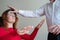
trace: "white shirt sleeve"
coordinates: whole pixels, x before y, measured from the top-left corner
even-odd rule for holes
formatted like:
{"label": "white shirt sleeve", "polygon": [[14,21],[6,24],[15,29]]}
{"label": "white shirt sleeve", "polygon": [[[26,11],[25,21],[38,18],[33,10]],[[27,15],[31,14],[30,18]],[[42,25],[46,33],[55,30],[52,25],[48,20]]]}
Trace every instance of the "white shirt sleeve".
{"label": "white shirt sleeve", "polygon": [[45,13],[45,6],[43,6],[38,9],[33,11],[27,10],[19,10],[19,14],[25,17],[39,17],[44,15]]}

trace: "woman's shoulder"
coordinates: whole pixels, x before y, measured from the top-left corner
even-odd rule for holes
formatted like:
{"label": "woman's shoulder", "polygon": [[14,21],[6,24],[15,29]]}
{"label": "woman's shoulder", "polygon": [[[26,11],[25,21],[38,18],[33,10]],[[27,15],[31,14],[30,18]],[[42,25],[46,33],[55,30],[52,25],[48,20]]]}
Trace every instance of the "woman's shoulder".
{"label": "woman's shoulder", "polygon": [[6,34],[6,32],[3,27],[0,27],[0,37]]}
{"label": "woman's shoulder", "polygon": [[0,27],[0,31],[3,30],[5,29],[2,27]]}

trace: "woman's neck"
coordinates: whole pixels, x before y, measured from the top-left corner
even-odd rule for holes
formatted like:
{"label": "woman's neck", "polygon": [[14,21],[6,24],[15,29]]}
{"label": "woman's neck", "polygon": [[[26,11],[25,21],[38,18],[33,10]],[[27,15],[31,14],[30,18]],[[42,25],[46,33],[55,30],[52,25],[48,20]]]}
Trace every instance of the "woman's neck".
{"label": "woman's neck", "polygon": [[7,28],[13,28],[13,24],[11,23],[7,23]]}
{"label": "woman's neck", "polygon": [[5,28],[13,28],[13,23],[11,23],[5,22],[4,25]]}

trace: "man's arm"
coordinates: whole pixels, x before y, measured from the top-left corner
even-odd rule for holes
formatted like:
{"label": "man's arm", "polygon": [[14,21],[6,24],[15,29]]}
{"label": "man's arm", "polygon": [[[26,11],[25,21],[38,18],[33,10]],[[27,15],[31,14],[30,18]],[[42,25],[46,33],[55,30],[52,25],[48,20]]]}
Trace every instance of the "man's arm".
{"label": "man's arm", "polygon": [[45,6],[47,5],[44,5],[38,9],[33,11],[29,10],[21,10],[17,11],[14,7],[10,6],[9,7],[10,9],[14,9],[15,11],[15,13],[19,14],[25,17],[39,17],[45,15]]}

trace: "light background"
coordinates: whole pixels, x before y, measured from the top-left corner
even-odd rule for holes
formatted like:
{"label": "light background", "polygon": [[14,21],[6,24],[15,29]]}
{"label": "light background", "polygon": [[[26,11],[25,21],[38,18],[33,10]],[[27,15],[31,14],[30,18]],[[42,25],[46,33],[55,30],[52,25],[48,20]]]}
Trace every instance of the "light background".
{"label": "light background", "polygon": [[[4,10],[8,9],[8,5],[14,6],[15,8],[19,10],[20,9],[28,10],[32,10],[36,9],[40,7],[46,3],[50,1],[48,0],[0,0],[0,16]],[[19,29],[25,26],[32,25],[32,26],[36,26],[40,21],[40,19],[45,18],[45,16],[37,18],[25,18],[19,15],[18,16],[19,20],[18,25],[17,25]],[[46,23],[46,20],[45,22],[41,28],[40,28],[36,37],[35,40],[47,40],[48,31]],[[32,29],[31,32],[33,31]]]}

